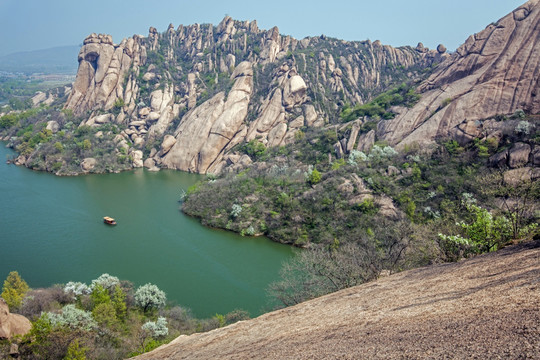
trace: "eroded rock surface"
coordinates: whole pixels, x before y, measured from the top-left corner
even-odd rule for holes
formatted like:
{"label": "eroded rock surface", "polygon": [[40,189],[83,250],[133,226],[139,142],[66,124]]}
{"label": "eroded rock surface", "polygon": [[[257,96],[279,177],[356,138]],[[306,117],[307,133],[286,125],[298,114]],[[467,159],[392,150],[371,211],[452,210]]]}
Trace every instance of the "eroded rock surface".
{"label": "eroded rock surface", "polygon": [[540,98],[538,94],[540,83],[540,0],[531,0],[497,22],[489,25],[482,31],[469,37],[450,59],[446,60],[432,76],[420,86],[419,90],[424,93],[419,103],[391,120],[382,122],[377,135],[393,145],[401,145],[413,143],[426,144],[432,143],[437,136],[448,136],[453,129],[467,137],[474,122],[488,119],[500,114],[511,114],[520,109],[536,114],[540,112]]}
{"label": "eroded rock surface", "polygon": [[[226,16],[218,26],[197,24],[175,28],[172,24],[162,33],[152,26],[146,38],[136,35],[115,44],[110,35],[92,34],[85,39],[78,57],[79,68],[74,85],[65,107],[83,119],[80,125],[109,130],[118,125],[122,130],[115,142],[118,156],[136,155],[131,166],[141,166],[151,157],[156,167],[165,167],[197,172],[218,172],[228,165],[224,155],[238,155],[231,152],[235,145],[257,139],[268,147],[281,146],[294,141],[296,133],[304,127],[321,127],[340,116],[337,98],[352,104],[363,103],[390,84],[421,76],[422,70],[449,57],[442,51],[406,47],[394,48],[377,41],[348,42],[324,37],[313,37],[300,40],[280,34],[277,26],[267,30],[260,30],[255,21],[238,21]],[[343,150],[349,153],[356,139],[351,139]],[[38,94],[35,101],[45,102],[46,95]],[[148,147],[159,149],[150,155],[144,149]],[[143,150],[142,160],[134,151]]]}

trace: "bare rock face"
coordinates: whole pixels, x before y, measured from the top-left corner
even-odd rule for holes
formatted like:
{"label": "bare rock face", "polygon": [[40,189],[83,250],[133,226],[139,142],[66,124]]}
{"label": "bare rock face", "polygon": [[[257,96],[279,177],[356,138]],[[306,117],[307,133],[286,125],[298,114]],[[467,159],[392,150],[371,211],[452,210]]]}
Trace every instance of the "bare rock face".
{"label": "bare rock face", "polygon": [[212,166],[221,160],[224,149],[228,146],[233,146],[242,140],[235,136],[240,132],[247,113],[248,106],[253,86],[253,80],[252,63],[244,62],[239,64],[231,76],[235,82],[226,99],[224,93],[219,93],[184,116],[182,121],[175,133],[176,142],[162,160],[162,164],[167,167],[186,171],[202,173],[208,172]]}
{"label": "bare rock face", "polygon": [[55,121],[48,121],[46,127],[46,129],[51,131],[52,133],[56,133],[59,131],[60,127],[60,125]]}
{"label": "bare rock face", "polygon": [[32,326],[29,320],[25,317],[21,315],[15,314],[10,314],[8,306],[3,299],[0,298],[0,340],[9,339],[16,335],[24,335],[29,332]]}
{"label": "bare rock face", "polygon": [[358,151],[362,151],[365,153],[369,153],[369,152],[373,146],[375,141],[375,131],[371,129],[368,133],[364,134],[359,137],[357,149]]}
{"label": "bare rock face", "polygon": [[136,68],[146,60],[146,51],[141,42],[141,38],[137,36],[124,41],[119,45],[113,44],[111,35],[92,34],[84,40],[84,44],[78,55],[79,67],[73,89],[67,102],[65,108],[73,110],[76,115],[82,114],[87,111],[101,109],[108,110],[112,108],[116,100],[121,97],[125,100],[128,96],[127,91],[133,89],[126,89],[125,95],[123,85],[124,77],[133,65]]}
{"label": "bare rock face", "polygon": [[378,130],[378,136],[393,145],[402,145],[410,143],[429,144],[438,136],[448,136],[451,130],[459,126],[462,122],[480,121],[491,118],[499,114],[512,114],[517,108],[535,114],[540,112],[540,96],[537,97],[540,79],[540,0],[530,0],[496,23],[488,26],[482,31],[468,38],[450,59],[446,60],[432,76],[419,87],[423,97],[416,106],[400,114],[396,118],[382,123]]}

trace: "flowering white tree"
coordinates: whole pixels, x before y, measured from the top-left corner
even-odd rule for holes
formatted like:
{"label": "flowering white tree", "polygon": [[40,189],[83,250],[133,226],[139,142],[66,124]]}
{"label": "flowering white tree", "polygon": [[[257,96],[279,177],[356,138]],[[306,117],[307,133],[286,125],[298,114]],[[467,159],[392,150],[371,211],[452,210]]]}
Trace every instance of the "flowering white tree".
{"label": "flowering white tree", "polygon": [[155,285],[149,283],[138,288],[135,293],[135,301],[136,305],[142,308],[145,312],[151,308],[160,308],[166,305],[166,294],[162,291]]}
{"label": "flowering white tree", "polygon": [[97,285],[101,285],[104,289],[111,291],[114,290],[115,287],[120,284],[120,281],[118,277],[112,276],[107,273],[105,273],[98,277],[97,279],[93,280],[90,286],[91,289],[94,289]]}
{"label": "flowering white tree", "polygon": [[93,318],[91,313],[77,308],[72,303],[63,307],[62,312],[58,314],[47,312],[49,313],[43,313],[42,317],[46,317],[52,325],[59,326],[66,326],[72,329],[92,330],[97,327],[97,323]]}
{"label": "flowering white tree", "polygon": [[68,294],[71,293],[77,296],[83,295],[87,295],[91,293],[91,291],[90,287],[83,283],[79,282],[69,282],[65,285],[64,290],[64,292]]}
{"label": "flowering white tree", "polygon": [[156,338],[169,335],[168,334],[168,330],[166,318],[162,317],[158,317],[157,321],[155,322],[150,321],[145,323],[146,324],[142,325],[142,329],[148,331],[151,335],[152,337]]}

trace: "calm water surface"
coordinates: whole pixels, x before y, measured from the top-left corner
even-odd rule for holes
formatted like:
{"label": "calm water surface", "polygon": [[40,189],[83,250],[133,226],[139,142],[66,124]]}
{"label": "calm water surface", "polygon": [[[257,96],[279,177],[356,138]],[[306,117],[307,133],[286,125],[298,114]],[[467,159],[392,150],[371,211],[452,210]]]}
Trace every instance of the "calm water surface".
{"label": "calm water surface", "polygon": [[[0,142],[0,281],[6,278],[9,271],[16,270],[34,288],[72,281],[90,282],[104,272],[133,282],[138,286],[150,281],[166,292],[168,299],[192,309],[197,316],[205,317],[239,308],[249,311],[254,317],[270,307],[265,292],[269,283],[277,279],[281,263],[293,255],[292,249],[263,238],[242,237],[232,233],[204,228],[197,220],[188,217],[179,211],[180,192],[200,179],[199,175],[173,171],[149,172],[141,169],[117,174],[60,177],[6,164],[5,159],[13,153]],[[118,223],[115,227],[105,225],[101,218],[106,215],[114,217]]]}

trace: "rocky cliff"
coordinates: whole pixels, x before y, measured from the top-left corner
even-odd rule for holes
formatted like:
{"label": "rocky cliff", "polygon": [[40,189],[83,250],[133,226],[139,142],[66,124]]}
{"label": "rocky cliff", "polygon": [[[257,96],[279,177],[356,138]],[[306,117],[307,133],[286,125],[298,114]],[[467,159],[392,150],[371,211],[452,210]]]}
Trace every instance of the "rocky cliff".
{"label": "rocky cliff", "polygon": [[424,145],[432,142],[438,137],[452,136],[462,142],[470,141],[486,132],[495,133],[498,124],[493,119],[499,115],[509,115],[520,109],[533,114],[540,113],[540,99],[538,95],[540,84],[540,0],[530,0],[505,17],[489,25],[482,31],[469,37],[433,74],[417,88],[423,94],[421,99],[412,109],[400,109],[400,114],[391,120],[380,122],[377,135],[392,144],[404,145],[416,142]]}
{"label": "rocky cliff", "polygon": [[168,344],[135,359],[271,359],[405,359],[536,358],[540,357],[540,289],[538,280],[540,276],[540,248],[536,242],[505,249],[497,253],[490,253],[463,262],[440,265],[408,271],[322,297],[294,306],[206,333],[179,337]]}
{"label": "rocky cliff", "polygon": [[236,21],[227,16],[217,27],[210,24],[173,27],[171,24],[163,34],[151,27],[147,37],[135,36],[115,45],[110,36],[92,34],[85,40],[78,57],[79,67],[74,87],[64,107],[83,119],[81,125],[96,127],[109,123],[119,124],[124,128],[117,140],[117,150],[127,149],[134,160],[133,166],[164,167],[202,173],[220,171],[223,167],[234,163],[239,157],[233,153],[235,146],[256,139],[266,146],[280,146],[293,141],[296,132],[302,127],[319,126],[337,120],[342,105],[364,103],[383,90],[409,79],[421,79],[426,70],[448,57],[443,46],[431,51],[420,45],[414,49],[409,47],[395,48],[383,45],[379,41],[347,42],[322,36],[299,40],[281,35],[276,27],[266,31],[259,29],[256,22]]}

